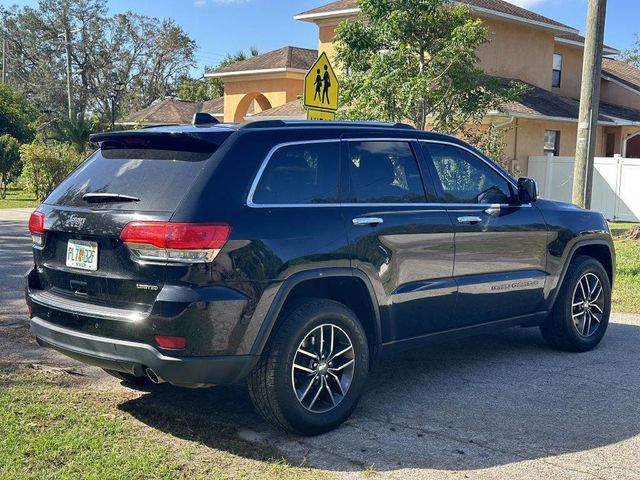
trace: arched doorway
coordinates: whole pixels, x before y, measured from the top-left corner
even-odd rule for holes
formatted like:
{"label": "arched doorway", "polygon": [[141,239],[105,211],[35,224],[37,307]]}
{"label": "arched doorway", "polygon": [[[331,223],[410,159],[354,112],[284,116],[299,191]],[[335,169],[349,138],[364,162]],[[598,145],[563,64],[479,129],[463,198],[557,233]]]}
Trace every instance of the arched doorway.
{"label": "arched doorway", "polygon": [[255,101],[259,107],[261,111],[267,110],[272,108],[272,106],[268,99],[260,92],[253,92],[244,96],[237,106],[234,116],[234,122],[238,123],[243,122],[248,111],[253,101]]}
{"label": "arched doorway", "polygon": [[640,158],[640,132],[636,133],[636,134],[629,137],[625,140],[625,158]]}

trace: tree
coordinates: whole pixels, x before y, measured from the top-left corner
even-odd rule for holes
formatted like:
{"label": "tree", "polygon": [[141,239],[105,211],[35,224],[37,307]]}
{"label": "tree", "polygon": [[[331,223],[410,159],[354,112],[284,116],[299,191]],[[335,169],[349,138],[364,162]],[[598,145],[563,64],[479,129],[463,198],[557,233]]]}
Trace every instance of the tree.
{"label": "tree", "polygon": [[23,164],[22,179],[27,189],[35,195],[37,199],[41,201],[65,178],[79,165],[83,157],[74,149],[70,145],[56,141],[49,141],[45,143],[41,138],[36,138],[32,143],[21,145],[20,154]]}
{"label": "tree", "polygon": [[21,93],[4,84],[0,84],[0,135],[6,133],[22,142],[30,141],[33,137],[34,133],[32,126],[36,120],[36,116],[30,104]]}
{"label": "tree", "polygon": [[80,114],[93,113],[106,125],[111,117],[111,95],[116,83],[123,82],[126,88],[119,101],[119,111],[123,114],[149,104],[153,101],[175,91],[179,79],[185,76],[194,65],[195,42],[172,20],[162,20],[135,14],[131,12],[109,16],[106,0],[40,0],[35,8],[25,7],[0,8],[0,29],[6,32],[9,54],[7,58],[10,84],[28,93],[30,101],[47,114],[49,120],[61,119],[67,116],[66,59],[65,31],[68,39],[72,68],[73,111]]}
{"label": "tree", "polygon": [[89,119],[83,113],[76,113],[72,119],[65,118],[58,122],[55,128],[55,136],[57,140],[71,144],[78,153],[84,153],[89,142],[91,133],[96,129],[96,122]]}
{"label": "tree", "polygon": [[622,55],[622,60],[636,67],[636,68],[640,68],[640,35],[635,34],[635,41],[634,45],[630,49],[623,52]]}
{"label": "tree", "polygon": [[[224,93],[224,84],[220,79],[216,78],[206,77],[203,79],[194,79],[189,77],[185,77],[180,80],[176,93],[180,99],[197,102],[210,100],[221,97]],[[245,50],[240,50],[233,54],[227,54],[219,64],[214,67],[205,66],[205,72],[229,65],[236,62],[245,60],[252,57],[260,54],[259,50],[255,47],[250,47],[248,54]]]}
{"label": "tree", "polygon": [[337,59],[344,73],[341,86],[343,108],[340,114],[343,118],[398,122],[409,120],[418,128],[425,129],[429,126],[435,130],[456,134],[463,132],[471,125],[480,123],[488,111],[499,106],[501,102],[509,98],[516,98],[521,89],[511,85],[504,87],[503,83],[485,74],[477,66],[476,50],[488,40],[488,33],[481,20],[470,18],[470,10],[466,5],[452,4],[446,0],[358,0],[364,19],[344,22],[337,27],[336,45]]}
{"label": "tree", "polygon": [[8,134],[0,135],[0,198],[5,199],[7,191],[8,185],[15,177],[19,175],[20,165],[19,143],[15,138]]}
{"label": "tree", "polygon": [[177,95],[180,99],[199,102],[215,99],[223,95],[224,91],[223,83],[219,79],[213,78],[205,78],[204,80],[200,80],[191,78],[183,78],[180,82],[177,89]]}

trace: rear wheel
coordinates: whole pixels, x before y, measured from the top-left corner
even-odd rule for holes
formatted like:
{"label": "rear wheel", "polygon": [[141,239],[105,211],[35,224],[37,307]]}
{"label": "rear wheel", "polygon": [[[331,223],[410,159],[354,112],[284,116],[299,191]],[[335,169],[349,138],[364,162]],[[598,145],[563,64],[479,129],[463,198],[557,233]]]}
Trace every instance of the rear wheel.
{"label": "rear wheel", "polygon": [[355,407],[361,395],[369,368],[369,351],[365,332],[354,313],[344,305],[334,301],[321,299],[312,299],[301,303],[286,316],[249,378],[250,395],[256,408],[265,418],[278,426],[298,434],[315,435],[334,429],[348,417]]}
{"label": "rear wheel", "polygon": [[127,373],[114,370],[107,369],[103,369],[106,373],[126,383],[137,385],[145,385],[150,383],[150,380],[146,377],[138,377],[134,375]]}
{"label": "rear wheel", "polygon": [[602,339],[608,326],[611,306],[611,287],[609,277],[601,264],[593,257],[579,256],[572,260],[550,316],[541,327],[542,334],[547,342],[555,348],[566,351],[581,352],[588,351],[596,347]]}

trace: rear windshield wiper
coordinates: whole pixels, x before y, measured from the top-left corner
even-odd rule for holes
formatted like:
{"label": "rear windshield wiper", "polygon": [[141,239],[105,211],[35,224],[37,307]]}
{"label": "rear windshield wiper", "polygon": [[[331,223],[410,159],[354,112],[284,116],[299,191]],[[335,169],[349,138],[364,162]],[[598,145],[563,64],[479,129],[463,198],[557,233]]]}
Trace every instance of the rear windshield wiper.
{"label": "rear windshield wiper", "polygon": [[136,202],[140,201],[140,198],[128,195],[113,193],[88,193],[83,195],[82,199],[89,203],[119,202]]}

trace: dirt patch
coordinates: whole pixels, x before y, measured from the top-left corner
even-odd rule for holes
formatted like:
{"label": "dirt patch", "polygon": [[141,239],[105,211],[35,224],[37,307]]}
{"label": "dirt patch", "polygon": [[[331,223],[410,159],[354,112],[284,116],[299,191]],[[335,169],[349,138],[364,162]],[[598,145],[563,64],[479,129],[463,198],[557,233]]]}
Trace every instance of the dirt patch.
{"label": "dirt patch", "polygon": [[625,239],[630,240],[640,240],[640,226],[631,229],[626,232],[619,237]]}

